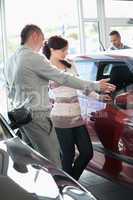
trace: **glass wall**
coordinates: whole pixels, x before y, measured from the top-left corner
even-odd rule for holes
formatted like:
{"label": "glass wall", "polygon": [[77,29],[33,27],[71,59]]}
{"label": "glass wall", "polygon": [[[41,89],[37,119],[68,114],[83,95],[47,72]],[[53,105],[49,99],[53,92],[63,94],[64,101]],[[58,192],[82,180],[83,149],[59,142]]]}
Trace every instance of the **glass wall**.
{"label": "glass wall", "polygon": [[[2,52],[3,50],[2,50],[2,31],[0,31],[0,67],[3,59],[3,55]],[[0,21],[0,30],[1,30],[1,21]],[[1,68],[1,67],[0,68]]]}
{"label": "glass wall", "polygon": [[95,52],[99,51],[99,47],[98,32],[98,27],[96,22],[86,22],[84,23],[85,33],[85,40],[86,52],[87,54],[91,52]]}
{"label": "glass wall", "polygon": [[119,32],[121,35],[122,42],[126,45],[128,45],[128,46],[133,48],[133,26],[111,26],[110,29],[110,31],[115,30],[119,31]]}
{"label": "glass wall", "polygon": [[3,49],[2,42],[3,44],[2,39],[2,26],[1,22],[2,18],[1,20],[1,14],[0,17],[0,31],[1,29],[0,34],[0,88],[2,85],[2,77],[3,63]]}
{"label": "glass wall", "polygon": [[[55,34],[64,36],[65,37],[69,40],[70,48],[70,53],[79,53],[79,41],[78,26],[77,7],[76,0],[70,1],[72,0],[60,0],[56,1],[50,0],[40,0],[36,1],[30,0],[25,0],[21,1],[15,0],[5,0],[6,16],[6,24],[8,43],[8,49],[9,55],[14,51],[19,44],[19,37],[21,29],[27,24],[35,24],[41,27],[45,35],[46,40],[49,36],[54,35],[56,35]],[[15,4],[15,9],[14,7]]]}
{"label": "glass wall", "polygon": [[97,1],[96,0],[90,1],[92,0],[83,0],[83,14],[84,18],[96,18],[97,16]]}
{"label": "glass wall", "polygon": [[4,18],[3,13],[4,13],[3,6],[4,5],[2,0],[0,2],[0,113],[4,115],[5,116],[6,116],[7,110],[7,103],[6,105],[7,100],[6,95],[6,91],[4,77],[3,71],[4,67],[5,59],[6,55],[5,54],[4,39],[4,30],[3,26],[2,26],[4,22]]}
{"label": "glass wall", "polygon": [[100,47],[99,37],[98,36],[99,32],[98,25],[98,16],[97,9],[98,5],[97,4],[97,0],[92,1],[90,0],[77,0],[78,4],[79,12],[80,30],[80,37],[81,45],[80,43],[81,49],[81,54],[87,54],[91,52],[94,52],[99,51]]}
{"label": "glass wall", "polygon": [[133,16],[133,1],[123,1],[125,0],[121,1],[109,0],[105,0],[105,13],[106,17],[115,18],[132,18]]}
{"label": "glass wall", "polygon": [[56,1],[52,0],[37,0],[39,1],[27,0],[20,1],[16,0],[0,0],[5,2],[6,29],[7,37],[7,43],[8,57],[12,54],[20,43],[19,38],[20,32],[25,24],[34,23],[41,27],[44,33],[46,39],[52,35],[61,35],[67,38],[69,42],[70,50],[70,54],[87,54],[90,52],[95,52],[101,50],[100,46],[104,45],[106,50],[109,45],[109,33],[112,28],[120,28],[122,36],[126,29],[127,38],[124,35],[124,40],[128,45],[132,46],[133,40],[131,36],[132,32],[133,22],[133,16],[132,12],[133,8],[133,1],[96,0],[59,0]]}
{"label": "glass wall", "polygon": [[110,44],[109,37],[109,32],[113,30],[115,30],[119,31],[122,38],[122,42],[125,44],[126,44],[131,47],[133,47],[133,36],[132,38],[133,32],[133,11],[132,13],[133,7],[133,1],[120,1],[108,0],[104,0],[105,4],[105,8],[106,26],[106,44],[107,48]]}

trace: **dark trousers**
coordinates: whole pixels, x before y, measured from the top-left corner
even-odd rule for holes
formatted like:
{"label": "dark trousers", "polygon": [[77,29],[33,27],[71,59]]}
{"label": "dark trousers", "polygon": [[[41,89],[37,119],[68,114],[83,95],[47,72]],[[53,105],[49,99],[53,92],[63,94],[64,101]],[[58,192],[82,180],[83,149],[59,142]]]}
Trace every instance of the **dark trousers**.
{"label": "dark trousers", "polygon": [[[58,137],[61,148],[63,154],[62,158],[62,162],[63,170],[67,172],[70,175],[77,180],[78,180],[83,171],[90,160],[92,159],[93,155],[93,150],[91,141],[87,130],[85,126],[79,126],[81,127],[67,128],[56,128],[57,137]],[[78,157],[75,159],[75,145],[77,146],[79,153]]]}

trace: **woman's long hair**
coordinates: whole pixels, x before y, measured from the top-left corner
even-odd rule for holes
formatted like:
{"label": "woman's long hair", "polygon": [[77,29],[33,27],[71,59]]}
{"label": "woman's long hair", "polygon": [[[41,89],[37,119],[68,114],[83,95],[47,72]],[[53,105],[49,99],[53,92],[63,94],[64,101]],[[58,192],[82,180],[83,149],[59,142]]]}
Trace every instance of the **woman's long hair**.
{"label": "woman's long hair", "polygon": [[[54,49],[55,50],[63,49],[64,48],[68,46],[68,41],[60,36],[53,36],[49,38],[48,41],[47,40],[44,44],[43,51],[42,49],[43,54],[48,58],[46,59],[50,59],[51,55],[51,51],[50,48]],[[64,60],[60,60],[60,62],[64,65],[69,68],[71,68],[71,65],[68,61]]]}

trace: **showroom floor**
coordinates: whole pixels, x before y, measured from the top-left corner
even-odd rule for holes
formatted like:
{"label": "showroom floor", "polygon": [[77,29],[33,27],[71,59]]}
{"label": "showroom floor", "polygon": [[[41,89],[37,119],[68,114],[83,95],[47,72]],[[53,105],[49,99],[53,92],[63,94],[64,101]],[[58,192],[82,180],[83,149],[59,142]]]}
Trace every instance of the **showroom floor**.
{"label": "showroom floor", "polygon": [[99,200],[126,200],[133,200],[133,190],[126,187],[112,182],[98,176],[92,173],[85,170],[82,175],[79,182],[95,196]]}

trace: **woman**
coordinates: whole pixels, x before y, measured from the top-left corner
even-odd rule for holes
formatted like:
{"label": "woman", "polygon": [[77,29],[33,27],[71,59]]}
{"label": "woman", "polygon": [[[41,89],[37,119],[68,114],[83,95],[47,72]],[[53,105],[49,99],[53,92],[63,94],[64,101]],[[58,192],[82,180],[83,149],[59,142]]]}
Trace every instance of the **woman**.
{"label": "woman", "polygon": [[[77,180],[78,180],[83,171],[86,167],[88,163],[93,157],[93,150],[91,141],[87,130],[81,117],[80,105],[78,101],[77,90],[64,86],[58,84],[54,82],[50,82],[50,87],[52,91],[54,98],[54,104],[51,113],[51,118],[55,127],[63,155],[62,162],[63,170],[65,171]],[[59,36],[51,36],[43,48],[43,53],[50,61],[54,65],[60,70],[71,73],[77,76],[77,73],[74,65],[67,60],[66,61],[66,56],[68,52],[68,41],[63,38]],[[75,145],[77,146],[79,153],[75,160]]]}

